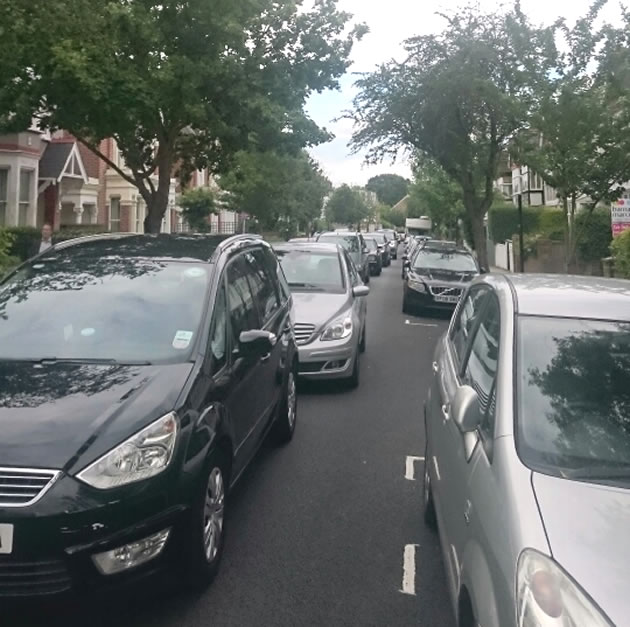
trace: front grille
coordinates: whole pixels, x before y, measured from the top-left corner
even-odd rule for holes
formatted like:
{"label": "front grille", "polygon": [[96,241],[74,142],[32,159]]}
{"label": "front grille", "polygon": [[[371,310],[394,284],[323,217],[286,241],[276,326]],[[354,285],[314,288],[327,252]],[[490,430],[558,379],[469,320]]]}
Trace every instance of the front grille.
{"label": "front grille", "polygon": [[65,563],[60,560],[42,561],[18,561],[2,558],[0,562],[0,598],[49,595],[58,594],[70,589],[72,585],[71,579]]}
{"label": "front grille", "polygon": [[296,323],[294,326],[294,333],[297,345],[306,344],[311,338],[315,330],[315,325],[311,324],[300,323]]}
{"label": "front grille", "polygon": [[462,292],[462,288],[443,286],[431,286],[430,288],[432,295],[439,295],[460,296]]}
{"label": "front grille", "polygon": [[30,505],[40,499],[51,486],[59,474],[59,471],[32,469],[10,468],[0,467],[0,507],[22,507]]}

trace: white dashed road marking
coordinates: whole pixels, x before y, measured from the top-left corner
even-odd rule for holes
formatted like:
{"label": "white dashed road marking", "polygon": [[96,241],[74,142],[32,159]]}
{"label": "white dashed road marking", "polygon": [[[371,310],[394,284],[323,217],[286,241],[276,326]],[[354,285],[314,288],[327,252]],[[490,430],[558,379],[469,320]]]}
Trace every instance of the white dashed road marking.
{"label": "white dashed road marking", "polygon": [[414,463],[418,461],[424,461],[424,457],[410,456],[406,456],[405,473],[405,479],[413,481],[415,480],[415,468]]}
{"label": "white dashed road marking", "polygon": [[402,593],[415,596],[416,594],[415,586],[416,568],[416,550],[419,545],[415,544],[407,544],[404,549],[403,562],[403,572],[402,587],[400,591]]}
{"label": "white dashed road marking", "polygon": [[415,326],[430,327],[434,328],[438,327],[438,325],[433,323],[413,322],[412,323],[409,319],[405,319],[405,323],[406,325]]}

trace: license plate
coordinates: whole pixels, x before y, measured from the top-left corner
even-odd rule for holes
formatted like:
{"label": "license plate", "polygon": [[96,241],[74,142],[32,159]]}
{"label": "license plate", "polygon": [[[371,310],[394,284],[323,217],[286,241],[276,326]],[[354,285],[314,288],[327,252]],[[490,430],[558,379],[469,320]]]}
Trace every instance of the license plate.
{"label": "license plate", "polygon": [[452,303],[455,304],[459,301],[459,296],[453,295],[435,295],[434,298],[436,302],[448,303]]}
{"label": "license plate", "polygon": [[0,524],[0,554],[11,554],[13,546],[13,538],[14,526],[11,524]]}

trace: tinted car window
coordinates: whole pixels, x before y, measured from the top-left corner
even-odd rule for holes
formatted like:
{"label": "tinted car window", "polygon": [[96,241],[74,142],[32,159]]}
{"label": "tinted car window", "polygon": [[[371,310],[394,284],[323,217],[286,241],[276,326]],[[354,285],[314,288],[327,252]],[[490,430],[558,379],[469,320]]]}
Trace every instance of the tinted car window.
{"label": "tinted car window", "polygon": [[225,283],[223,280],[216,295],[210,338],[211,368],[214,375],[218,372],[227,364],[227,343],[228,339],[227,332],[227,309]]}
{"label": "tinted car window", "polygon": [[481,409],[482,417],[481,430],[490,439],[494,434],[495,413],[494,404],[500,330],[500,311],[498,302],[495,297],[490,296],[477,331],[472,342],[465,373],[465,381],[477,392]]}
{"label": "tinted car window", "polygon": [[465,357],[471,333],[473,332],[480,313],[487,295],[487,289],[479,287],[474,287],[468,293],[458,309],[458,313],[451,334],[451,339],[460,363],[463,364]]}
{"label": "tinted car window", "polygon": [[339,256],[336,251],[327,252],[303,250],[295,250],[286,251],[282,250],[276,251],[290,288],[295,291],[321,291],[341,293],[345,291],[345,286]]}
{"label": "tinted car window", "polygon": [[279,307],[279,302],[274,282],[269,273],[265,265],[261,249],[244,253],[244,258],[248,271],[248,277],[254,298],[258,306],[262,320],[263,325],[267,323]]}
{"label": "tinted car window", "polygon": [[354,262],[350,256],[346,253],[345,258],[349,273],[352,286],[356,286],[362,284],[362,281],[358,273]]}
{"label": "tinted car window", "polygon": [[366,238],[365,240],[368,251],[374,253],[378,251],[378,246],[376,242],[373,238]]}
{"label": "tinted car window", "polygon": [[615,475],[615,470],[623,466],[626,482],[630,477],[627,467],[630,463],[630,323],[556,318],[525,317],[518,320],[517,361],[517,412],[518,432],[517,445],[522,459],[530,465],[562,473],[574,470],[576,477],[605,479],[607,475]]}
{"label": "tinted car window", "polygon": [[286,303],[290,297],[290,289],[286,277],[278,260],[278,257],[270,249],[263,249],[263,255],[265,258],[271,271],[272,275],[275,275],[279,290],[279,297],[282,304]]}
{"label": "tinted car window", "polygon": [[351,253],[356,253],[360,252],[359,241],[358,237],[354,235],[326,234],[319,237],[317,241],[324,243],[332,243],[339,244]]}
{"label": "tinted car window", "polygon": [[201,323],[212,266],[180,262],[166,262],[148,258],[136,258],[76,256],[59,254],[27,265],[0,287],[0,359],[37,360],[45,358],[70,359],[98,359],[122,361],[148,361],[152,363],[187,361]]}
{"label": "tinted car window", "polygon": [[473,273],[477,272],[477,267],[474,259],[471,255],[462,252],[434,251],[425,248],[417,251],[412,264],[414,269],[418,271],[427,270],[446,270],[456,272],[469,273]]}
{"label": "tinted car window", "polygon": [[259,328],[260,324],[257,311],[247,278],[247,268],[241,255],[228,265],[227,276],[228,304],[233,343],[234,348],[238,346],[239,339],[241,332],[248,330]]}

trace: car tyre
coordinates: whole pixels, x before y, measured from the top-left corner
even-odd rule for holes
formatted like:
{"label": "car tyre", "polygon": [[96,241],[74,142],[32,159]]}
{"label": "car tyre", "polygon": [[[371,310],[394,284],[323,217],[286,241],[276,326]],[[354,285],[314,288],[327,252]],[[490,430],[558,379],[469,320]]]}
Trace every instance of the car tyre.
{"label": "car tyre", "polygon": [[359,386],[360,378],[360,362],[359,351],[357,351],[354,362],[352,372],[350,376],[348,381],[348,385],[350,389],[355,389]]}
{"label": "car tyre", "polygon": [[297,388],[297,374],[295,366],[287,373],[287,379],[281,402],[280,402],[275,422],[273,428],[273,436],[276,443],[280,445],[288,443],[292,440],[297,420],[298,411]]}
{"label": "car tyre", "polygon": [[229,483],[229,464],[224,454],[217,450],[211,455],[193,503],[187,525],[183,528],[180,558],[182,582],[195,591],[202,591],[211,584],[218,572],[223,552],[225,537],[225,508],[227,487]]}
{"label": "car tyre", "polygon": [[362,334],[361,339],[359,345],[359,349],[362,354],[366,351],[366,333],[367,333],[366,329],[366,325],[364,325]]}
{"label": "car tyre", "polygon": [[437,529],[437,520],[431,485],[431,480],[429,470],[429,459],[428,444],[425,448],[424,473],[423,490],[423,515],[425,523],[430,529],[435,530]]}
{"label": "car tyre", "polygon": [[403,296],[402,309],[402,313],[405,314],[411,314],[411,307],[408,299],[406,295]]}

